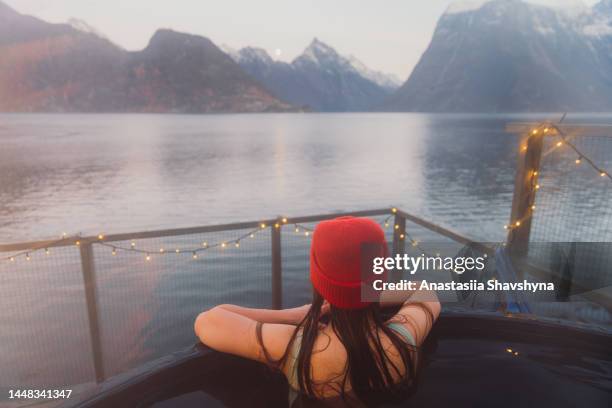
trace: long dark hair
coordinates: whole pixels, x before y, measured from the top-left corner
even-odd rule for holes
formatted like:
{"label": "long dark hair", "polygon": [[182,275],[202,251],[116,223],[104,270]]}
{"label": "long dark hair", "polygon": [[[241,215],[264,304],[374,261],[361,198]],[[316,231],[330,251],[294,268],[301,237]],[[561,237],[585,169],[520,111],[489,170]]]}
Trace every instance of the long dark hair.
{"label": "long dark hair", "polygon": [[[276,361],[272,361],[265,348],[261,334],[261,326],[258,326],[257,337],[263,351],[270,363],[279,368],[285,364],[294,342],[299,340],[298,335],[301,331],[301,343],[296,361],[297,378],[300,391],[307,397],[317,399],[321,398],[321,388],[317,391],[311,375],[311,359],[315,342],[320,333],[320,325],[325,318],[345,348],[347,355],[346,370],[340,377],[330,380],[324,384],[317,383],[316,386],[329,387],[337,393],[345,403],[349,404],[356,399],[368,406],[374,406],[383,403],[402,400],[414,391],[417,381],[417,348],[407,343],[392,329],[387,324],[389,313],[382,309],[379,303],[374,302],[365,308],[356,310],[345,310],[331,306],[328,316],[322,316],[323,298],[315,289],[311,308],[303,320],[297,327],[282,358]],[[386,354],[381,339],[381,332],[389,339],[401,357],[401,364],[394,363]],[[433,317],[427,308],[423,308],[433,324]],[[347,392],[347,382],[350,382],[350,392]]]}

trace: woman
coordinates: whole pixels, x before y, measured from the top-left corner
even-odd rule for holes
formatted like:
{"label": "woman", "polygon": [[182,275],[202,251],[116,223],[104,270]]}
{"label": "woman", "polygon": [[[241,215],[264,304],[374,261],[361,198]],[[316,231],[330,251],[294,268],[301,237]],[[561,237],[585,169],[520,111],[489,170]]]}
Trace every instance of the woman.
{"label": "woman", "polygon": [[[213,349],[266,363],[283,372],[292,389],[311,399],[340,402],[350,405],[374,405],[400,398],[415,387],[419,348],[431,329],[440,312],[440,304],[434,292],[425,291],[398,291],[380,293],[378,301],[369,302],[362,298],[362,290],[375,276],[371,271],[374,257],[388,256],[387,245],[382,228],[372,220],[362,218],[342,217],[318,224],[313,235],[310,259],[310,276],[313,287],[313,304],[286,310],[269,310],[245,308],[233,305],[221,305],[200,314],[195,321],[195,331],[202,342]],[[385,315],[384,310],[394,306],[395,314]],[[370,273],[362,273],[364,265],[369,265]]]}

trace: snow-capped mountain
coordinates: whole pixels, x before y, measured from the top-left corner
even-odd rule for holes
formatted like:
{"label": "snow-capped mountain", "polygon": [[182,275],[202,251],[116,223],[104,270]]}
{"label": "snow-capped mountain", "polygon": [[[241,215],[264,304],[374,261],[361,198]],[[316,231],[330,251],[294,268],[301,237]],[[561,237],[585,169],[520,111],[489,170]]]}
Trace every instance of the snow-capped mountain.
{"label": "snow-capped mountain", "polygon": [[577,4],[570,7],[550,7],[519,0],[490,0],[453,3],[439,20],[430,45],[406,83],[383,105],[384,109],[407,111],[454,112],[585,111],[610,111],[612,107],[612,0],[605,0],[591,8]]}
{"label": "snow-capped mountain", "polygon": [[371,70],[354,57],[344,57],[331,47],[315,38],[302,54],[289,63],[275,61],[264,49],[249,47],[244,48],[237,52],[227,47],[224,50],[247,72],[262,83],[278,97],[297,106],[306,106],[318,111],[363,111],[379,104],[400,85],[400,81],[393,76]]}

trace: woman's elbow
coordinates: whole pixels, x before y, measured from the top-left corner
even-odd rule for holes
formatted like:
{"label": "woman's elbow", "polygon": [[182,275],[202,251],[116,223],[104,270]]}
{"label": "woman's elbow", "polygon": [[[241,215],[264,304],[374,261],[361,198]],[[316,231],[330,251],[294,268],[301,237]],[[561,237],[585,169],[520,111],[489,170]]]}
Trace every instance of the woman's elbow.
{"label": "woman's elbow", "polygon": [[217,314],[218,314],[218,306],[207,311],[200,313],[195,320],[194,325],[194,330],[196,335],[202,343],[207,344],[208,333],[209,334],[213,332]]}

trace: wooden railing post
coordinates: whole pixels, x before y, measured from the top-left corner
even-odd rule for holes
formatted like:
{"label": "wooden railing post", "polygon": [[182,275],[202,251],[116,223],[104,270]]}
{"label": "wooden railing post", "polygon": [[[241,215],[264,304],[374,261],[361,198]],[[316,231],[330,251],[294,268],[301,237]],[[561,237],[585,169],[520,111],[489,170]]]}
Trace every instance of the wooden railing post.
{"label": "wooden railing post", "polygon": [[271,263],[272,267],[271,271],[272,289],[272,308],[278,310],[282,309],[282,268],[281,245],[281,232],[282,224],[278,221],[273,225],[271,227]]}
{"label": "wooden railing post", "polygon": [[406,223],[406,219],[403,215],[398,212],[397,211],[394,218],[394,222],[393,247],[393,255],[402,254],[405,252],[405,241]]}
{"label": "wooden railing post", "polygon": [[81,261],[86,303],[87,308],[90,337],[95,375],[97,383],[103,382],[105,378],[101,338],[101,333],[99,321],[97,290],[95,275],[95,266],[94,261],[93,246],[91,242],[83,242],[80,246]]}
{"label": "wooden railing post", "polygon": [[531,216],[535,202],[540,165],[543,145],[544,133],[542,129],[536,129],[522,139],[515,179],[515,183],[510,222],[508,226],[509,231],[507,239],[508,244],[511,255],[521,257],[527,255],[531,226]]}

